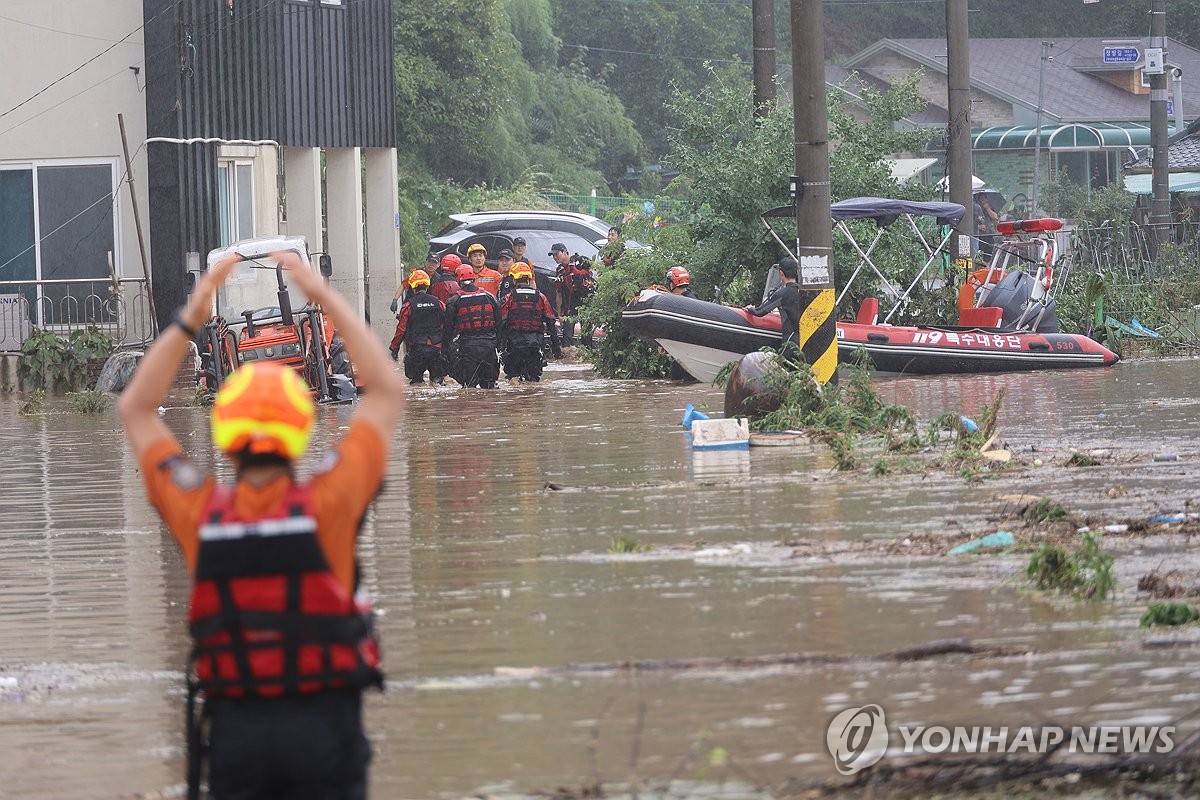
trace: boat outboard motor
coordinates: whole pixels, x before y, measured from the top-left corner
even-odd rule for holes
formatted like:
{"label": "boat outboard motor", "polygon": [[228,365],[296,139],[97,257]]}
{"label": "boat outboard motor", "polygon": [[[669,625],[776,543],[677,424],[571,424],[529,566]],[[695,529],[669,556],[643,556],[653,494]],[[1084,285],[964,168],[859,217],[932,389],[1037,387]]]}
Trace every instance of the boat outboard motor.
{"label": "boat outboard motor", "polygon": [[[984,301],[988,307],[998,307],[1003,310],[1001,327],[1008,328],[1031,329],[1037,333],[1055,333],[1059,332],[1056,314],[1056,301],[1052,298],[1046,298],[1044,312],[1041,303],[1031,299],[1036,282],[1029,274],[1021,271],[1014,271],[1007,274],[988,295]],[[1033,330],[1035,320],[1037,324]]]}

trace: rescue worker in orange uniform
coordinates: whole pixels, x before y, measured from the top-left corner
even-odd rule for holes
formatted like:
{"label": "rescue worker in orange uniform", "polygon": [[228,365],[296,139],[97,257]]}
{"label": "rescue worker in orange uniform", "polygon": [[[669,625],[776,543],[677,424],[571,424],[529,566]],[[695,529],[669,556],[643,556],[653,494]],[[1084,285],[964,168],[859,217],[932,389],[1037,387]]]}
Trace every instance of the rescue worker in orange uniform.
{"label": "rescue worker in orange uniform", "polygon": [[532,382],[540,381],[544,364],[543,353],[544,330],[549,336],[550,349],[555,358],[561,358],[562,354],[556,327],[556,318],[546,296],[533,287],[533,273],[527,264],[521,263],[514,267],[510,273],[516,282],[516,287],[505,298],[501,305],[501,339],[505,353],[504,368],[507,377]]}
{"label": "rescue worker in orange uniform", "polygon": [[485,246],[479,243],[474,243],[468,247],[467,254],[470,266],[474,269],[476,287],[490,293],[494,298],[498,297],[499,287],[503,276],[499,272],[488,267],[486,263],[487,252]]}
{"label": "rescue worker in orange uniform", "polygon": [[470,265],[462,265],[456,271],[462,291],[446,304],[443,340],[451,349],[452,376],[464,387],[495,388],[499,373],[497,351],[500,320],[500,307],[494,296],[476,286],[474,270]]}
{"label": "rescue worker in orange uniform", "polygon": [[411,384],[422,384],[427,370],[431,383],[443,384],[446,370],[442,352],[442,334],[445,305],[429,293],[430,279],[427,273],[422,270],[414,270],[406,279],[413,293],[402,306],[393,338],[389,347],[393,361],[397,360],[401,344],[405,345],[404,371]]}
{"label": "rescue worker in orange uniform", "polygon": [[[298,253],[275,253],[294,285],[333,318],[365,386],[347,433],[307,481],[298,481],[294,466],[307,447],[315,419],[310,389],[292,368],[270,361],[253,362],[233,372],[219,390],[212,412],[212,443],[229,456],[237,471],[236,484],[220,484],[191,461],[157,411],[196,332],[210,317],[215,292],[242,258],[235,254],[218,261],[201,277],[189,301],[147,352],[117,404],[128,442],[138,461],[150,500],[178,543],[194,582],[189,617],[193,648],[189,666],[188,797],[199,797],[201,761],[207,761],[209,796],[215,800],[252,797],[365,798],[370,747],[361,720],[362,690],[382,684],[379,652],[366,599],[359,594],[355,549],[358,528],[382,483],[388,447],[403,408],[404,388],[386,353],[350,307]],[[203,697],[203,715],[195,715],[195,698]]]}
{"label": "rescue worker in orange uniform", "polygon": [[463,265],[460,257],[454,253],[447,253],[441,257],[437,271],[431,278],[430,293],[444,304],[448,302],[450,298],[461,291],[456,275],[456,269]]}

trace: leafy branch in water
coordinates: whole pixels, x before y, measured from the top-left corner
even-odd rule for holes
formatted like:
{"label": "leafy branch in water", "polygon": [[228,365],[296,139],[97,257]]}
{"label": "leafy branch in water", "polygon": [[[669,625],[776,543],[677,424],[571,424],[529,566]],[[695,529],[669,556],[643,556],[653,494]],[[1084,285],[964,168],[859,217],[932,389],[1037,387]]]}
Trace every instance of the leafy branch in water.
{"label": "leafy branch in water", "polygon": [[1027,568],[1027,577],[1042,591],[1055,590],[1087,600],[1103,600],[1115,590],[1116,582],[1113,572],[1113,557],[1101,550],[1098,537],[1091,533],[1086,533],[1080,546],[1072,553],[1068,554],[1060,545],[1044,544],[1033,555]]}

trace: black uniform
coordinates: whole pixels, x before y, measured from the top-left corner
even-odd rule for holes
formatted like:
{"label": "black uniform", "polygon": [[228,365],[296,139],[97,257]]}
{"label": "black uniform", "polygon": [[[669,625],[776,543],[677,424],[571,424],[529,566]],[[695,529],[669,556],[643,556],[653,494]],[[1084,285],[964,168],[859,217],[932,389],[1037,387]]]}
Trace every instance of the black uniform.
{"label": "black uniform", "polygon": [[[558,284],[560,297],[559,311],[563,321],[563,344],[574,345],[574,328],[576,315],[581,305],[595,290],[596,284],[590,260],[575,253],[565,265],[560,265],[556,272],[556,280]],[[592,342],[591,332],[580,332],[583,344],[590,346]]]}
{"label": "black uniform", "polygon": [[401,309],[393,339],[389,345],[394,360],[402,341],[406,347],[404,366],[405,374],[413,384],[424,382],[424,374],[428,371],[431,382],[441,383],[446,373],[446,365],[443,356],[443,329],[445,305],[437,298],[425,291],[418,291],[408,298]]}
{"label": "black uniform", "polygon": [[762,304],[746,310],[755,316],[762,316],[777,308],[779,309],[781,318],[781,337],[780,350],[785,357],[793,361],[798,361],[800,356],[798,324],[801,312],[801,302],[799,286],[797,282],[785,282],[776,287],[767,297]]}
{"label": "black uniform", "polygon": [[463,286],[463,293],[450,298],[446,305],[443,338],[457,358],[452,360],[451,374],[461,385],[470,387],[495,388],[499,372],[497,353],[498,335],[500,324],[500,308],[496,299],[488,292],[478,288],[471,282]]}
{"label": "black uniform", "polygon": [[544,363],[542,348],[544,339],[544,330],[549,336],[551,352],[557,357],[562,356],[555,324],[556,320],[547,298],[534,288],[518,286],[506,296],[501,306],[501,335],[505,350],[504,367],[507,377],[536,382],[540,380]]}

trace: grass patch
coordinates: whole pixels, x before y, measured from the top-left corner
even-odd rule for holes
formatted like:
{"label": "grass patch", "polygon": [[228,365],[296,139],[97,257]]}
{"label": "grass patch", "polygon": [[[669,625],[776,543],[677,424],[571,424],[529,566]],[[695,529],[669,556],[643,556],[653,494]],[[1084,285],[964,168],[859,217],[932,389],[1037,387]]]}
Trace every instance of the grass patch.
{"label": "grass patch", "polygon": [[1027,568],[1027,577],[1039,589],[1045,591],[1058,591],[1087,600],[1104,600],[1114,591],[1116,584],[1113,568],[1113,557],[1100,549],[1099,538],[1090,532],[1083,536],[1083,543],[1070,554],[1061,545],[1043,544],[1033,555]]}
{"label": "grass patch", "polygon": [[1064,464],[1065,467],[1086,467],[1097,466],[1101,463],[1098,459],[1086,454],[1075,452]]}
{"label": "grass patch", "polygon": [[68,401],[72,410],[77,413],[84,414],[97,414],[106,410],[111,403],[111,399],[106,392],[94,390],[86,390],[67,394]]}
{"label": "grass patch", "polygon": [[44,389],[37,389],[24,395],[18,407],[18,414],[22,416],[28,416],[37,415],[43,413],[45,404],[46,393]]}
{"label": "grass patch", "polygon": [[634,553],[649,552],[653,548],[649,545],[640,543],[632,537],[626,536],[617,536],[611,542],[608,551],[610,553]]}
{"label": "grass patch", "polygon": [[1200,611],[1193,605],[1186,603],[1165,602],[1151,604],[1140,620],[1140,627],[1149,627],[1157,625],[1168,626],[1177,626],[1187,624],[1200,619]]}
{"label": "grass patch", "polygon": [[1065,508],[1058,502],[1048,498],[1041,498],[1027,508],[1023,515],[1025,520],[1034,524],[1059,522],[1067,519],[1068,514]]}

